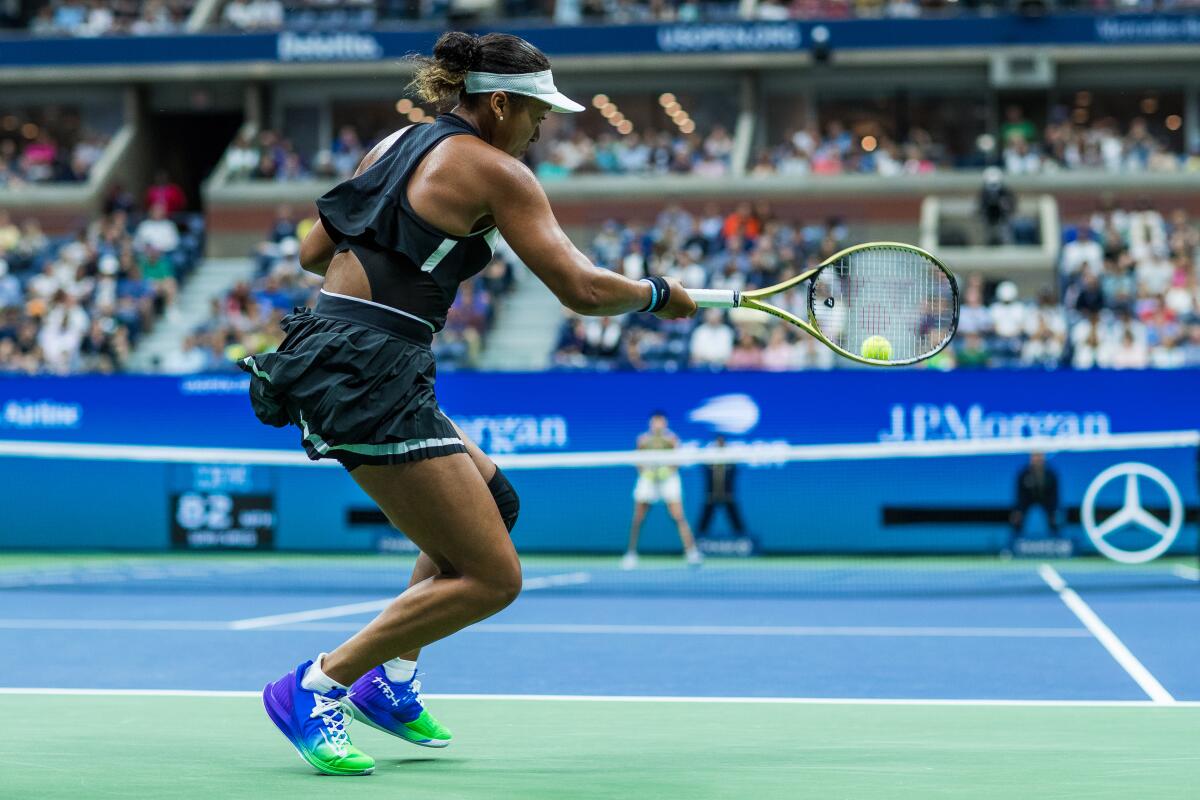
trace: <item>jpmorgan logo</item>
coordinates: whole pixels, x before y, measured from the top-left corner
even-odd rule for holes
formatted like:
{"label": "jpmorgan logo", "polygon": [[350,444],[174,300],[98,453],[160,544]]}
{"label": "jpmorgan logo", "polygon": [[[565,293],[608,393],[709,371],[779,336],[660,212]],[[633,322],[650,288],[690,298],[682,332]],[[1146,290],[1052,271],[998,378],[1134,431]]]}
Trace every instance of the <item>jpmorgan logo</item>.
{"label": "jpmorgan logo", "polygon": [[381,59],[384,50],[375,37],[367,34],[348,33],[326,34],[300,34],[289,32],[279,33],[277,41],[277,56],[280,61],[364,61]]}
{"label": "jpmorgan logo", "polygon": [[[1179,534],[1184,519],[1184,508],[1178,489],[1165,473],[1147,464],[1136,462],[1125,462],[1108,468],[1095,477],[1088,487],[1081,504],[1081,520],[1088,537],[1102,554],[1115,561],[1131,564],[1145,563],[1154,559],[1166,552]],[[1107,485],[1117,483],[1122,493],[1121,507],[1102,521],[1097,519],[1097,500]],[[1163,521],[1148,510],[1143,499],[1143,490],[1155,487],[1167,498],[1169,510],[1167,522]],[[1111,540],[1119,531],[1136,529],[1142,534],[1139,539],[1149,539],[1151,544],[1138,549],[1129,549],[1113,544]]]}
{"label": "jpmorgan logo", "polygon": [[1109,433],[1111,426],[1109,416],[1101,412],[1081,413],[1066,411],[1046,411],[1010,413],[988,411],[980,403],[973,404],[964,409],[952,404],[933,404],[917,403],[910,406],[898,404],[892,406],[890,414],[890,429],[880,430],[879,441],[905,441],[1007,439],[1011,438],[1103,436]]}

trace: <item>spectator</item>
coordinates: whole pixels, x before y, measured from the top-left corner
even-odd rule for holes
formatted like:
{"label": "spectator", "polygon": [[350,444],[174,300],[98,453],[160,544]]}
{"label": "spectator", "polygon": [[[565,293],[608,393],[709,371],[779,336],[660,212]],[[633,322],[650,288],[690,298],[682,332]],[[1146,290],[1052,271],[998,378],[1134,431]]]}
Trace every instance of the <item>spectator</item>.
{"label": "spectator", "polygon": [[134,245],[140,249],[152,249],[161,254],[171,254],[180,246],[180,237],[178,228],[174,222],[168,218],[168,206],[163,203],[157,203],[151,206],[149,217],[141,222],[138,226],[134,237]]}
{"label": "spectator", "polygon": [[156,206],[163,206],[165,216],[172,216],[186,209],[187,201],[183,189],[171,180],[166,170],[158,170],[155,174],[154,181],[147,189],[145,196],[145,208],[152,209]]}
{"label": "spectator", "polygon": [[1121,335],[1120,343],[1114,348],[1108,363],[1103,365],[1118,369],[1143,369],[1149,366],[1150,362],[1148,349],[1145,343],[1137,340],[1131,330],[1127,329]]}
{"label": "spectator", "polygon": [[243,133],[239,133],[227,151],[225,157],[225,162],[230,180],[236,180],[248,177],[258,164],[260,156],[259,151],[250,137]]}
{"label": "spectator", "polygon": [[352,175],[365,154],[365,149],[356,130],[352,126],[344,125],[340,129],[331,149],[333,167],[338,175]]}
{"label": "spectator", "polygon": [[284,17],[284,7],[278,0],[229,0],[222,13],[222,21],[227,25],[242,30],[275,30],[283,27]]}
{"label": "spectator", "polygon": [[691,363],[695,366],[721,368],[728,362],[733,352],[734,330],[724,322],[721,311],[717,309],[707,309],[704,315],[704,323],[696,328],[692,334],[690,343]]}
{"label": "spectator", "polygon": [[1012,242],[1011,220],[1016,208],[1015,197],[1009,188],[1004,184],[1002,171],[995,168],[988,168],[984,173],[984,184],[981,190],[979,202],[980,215],[986,227],[986,245],[993,246],[1008,244]]}
{"label": "spectator", "polygon": [[1104,251],[1100,244],[1093,239],[1092,231],[1086,222],[1082,222],[1076,226],[1075,239],[1064,245],[1060,258],[1060,272],[1066,281],[1073,280],[1088,267],[1096,269],[1104,262]]}
{"label": "spectator", "polygon": [[1017,357],[1020,353],[1025,327],[1026,306],[1018,301],[1019,293],[1016,284],[1010,281],[1004,281],[998,285],[996,292],[996,300],[989,309],[995,338],[992,347],[993,351],[1002,356]]}
{"label": "spectator", "polygon": [[584,323],[584,354],[589,357],[601,359],[612,359],[619,353],[622,330],[620,323],[610,317],[588,317]]}
{"label": "spectator", "polygon": [[3,257],[9,253],[16,250],[21,240],[21,232],[18,226],[12,222],[9,212],[0,208],[0,257]]}
{"label": "spectator", "polygon": [[0,258],[0,311],[6,309],[20,306],[23,301],[23,296],[20,282],[14,275],[10,274],[10,266],[7,260]]}
{"label": "spectator", "polygon": [[962,334],[990,334],[993,327],[990,309],[984,305],[982,287],[978,284],[970,284],[966,287],[964,302],[960,310],[960,315],[958,331]]}
{"label": "spectator", "polygon": [[175,264],[168,254],[159,251],[152,245],[148,245],[138,257],[138,264],[142,277],[153,287],[155,294],[161,297],[166,306],[171,306],[174,302],[177,293],[178,285],[175,276]]}
{"label": "spectator", "polygon": [[729,357],[726,365],[728,369],[743,370],[757,370],[763,368],[763,358],[762,349],[753,336],[749,332],[743,331],[737,334],[737,341]]}
{"label": "spectator", "polygon": [[1005,108],[1005,121],[1002,125],[1000,131],[1001,141],[1006,144],[1018,140],[1025,143],[1034,143],[1037,139],[1037,130],[1035,125],[1025,117],[1022,108],[1014,103]]}
{"label": "spectator", "polygon": [[56,295],[46,314],[38,336],[38,342],[47,365],[52,372],[67,373],[75,366],[84,335],[89,325],[88,315],[79,305],[72,295],[60,290]]}
{"label": "spectator", "polygon": [[211,351],[203,345],[203,337],[194,334],[186,337],[183,343],[179,349],[168,354],[161,366],[163,372],[169,374],[191,374],[204,371],[209,367]]}
{"label": "spectator", "polygon": [[957,355],[958,366],[965,369],[984,368],[990,366],[991,357],[983,338],[977,333],[967,333],[964,338],[964,342]]}

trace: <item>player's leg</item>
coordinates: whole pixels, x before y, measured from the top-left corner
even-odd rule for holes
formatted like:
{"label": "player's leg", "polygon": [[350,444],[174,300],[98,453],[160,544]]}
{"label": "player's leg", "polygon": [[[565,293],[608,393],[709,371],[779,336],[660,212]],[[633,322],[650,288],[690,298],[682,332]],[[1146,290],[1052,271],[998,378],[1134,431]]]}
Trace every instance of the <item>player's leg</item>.
{"label": "player's leg", "polygon": [[347,688],[363,675],[396,656],[446,636],[505,607],[518,595],[521,583],[520,564],[492,495],[475,465],[461,453],[407,464],[358,467],[351,475],[385,513],[440,569],[439,574],[421,581],[404,592],[362,630],[331,653],[304,665],[263,691],[268,713],[305,759],[329,774],[363,774],[372,770],[374,762],[351,745],[344,729],[354,708],[344,699]]}
{"label": "player's leg", "polygon": [[[471,458],[484,480],[490,482],[496,473],[497,469],[496,465],[460,427],[451,421],[460,438],[466,447]],[[408,586],[410,587],[442,573],[443,569],[436,564],[427,554],[421,552],[416,560]],[[416,648],[399,656],[400,660],[412,662],[415,671],[415,662],[419,659],[420,649]]]}
{"label": "player's leg", "polygon": [[353,471],[352,476],[397,527],[401,528],[435,563],[447,564],[450,569],[410,587],[369,624],[326,658],[326,674],[335,679],[354,679],[378,663],[444,637],[505,607],[519,594],[521,578],[518,558],[487,484],[471,460],[458,454],[406,464],[383,466],[366,465]]}
{"label": "player's leg", "polygon": [[745,526],[740,511],[736,502],[732,499],[724,500],[724,506],[732,526],[735,532],[738,536],[745,536]]}
{"label": "player's leg", "polygon": [[[421,649],[416,648],[373,669],[359,678],[353,686],[350,700],[357,718],[376,728],[418,745],[430,747],[446,747],[453,735],[427,711],[420,696],[421,682],[417,679],[417,661]],[[481,476],[485,479],[506,527],[510,532],[515,523],[519,504],[515,491],[492,461],[456,424],[457,431]],[[453,574],[453,568],[448,564],[440,565],[427,554],[421,553],[414,568],[410,586],[441,574]]]}
{"label": "player's leg", "polygon": [[1058,512],[1056,507],[1048,501],[1040,503],[1047,520],[1047,524],[1052,538],[1060,538],[1061,534],[1058,517]]}
{"label": "player's leg", "polygon": [[689,565],[699,565],[703,559],[697,547],[683,510],[682,501],[682,487],[679,475],[677,473],[662,482],[662,498],[666,504],[668,512],[674,521]]}
{"label": "player's leg", "polygon": [[675,522],[680,540],[686,552],[695,549],[695,542],[693,534],[687,521],[680,502],[676,501],[666,503],[667,509],[671,517]]}
{"label": "player's leg", "polygon": [[1001,556],[1006,557],[1011,556],[1015,550],[1017,541],[1022,537],[1027,514],[1031,504],[1026,502],[1022,502],[1017,505],[1010,514],[1010,533],[1008,542],[1005,547],[1001,550]]}
{"label": "player's leg", "polygon": [[648,483],[644,477],[640,477],[636,486],[634,495],[635,501],[634,509],[626,551],[622,558],[620,565],[622,569],[635,569],[638,563],[637,548],[642,525],[652,500]]}

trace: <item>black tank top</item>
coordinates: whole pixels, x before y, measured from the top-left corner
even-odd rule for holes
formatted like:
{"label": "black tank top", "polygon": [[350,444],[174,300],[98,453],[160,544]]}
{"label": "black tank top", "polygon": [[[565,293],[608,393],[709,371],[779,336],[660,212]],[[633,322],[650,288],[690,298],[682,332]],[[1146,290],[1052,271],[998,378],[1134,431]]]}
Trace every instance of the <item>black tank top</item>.
{"label": "black tank top", "polygon": [[474,126],[455,114],[440,114],[433,124],[419,124],[401,134],[391,147],[360,175],[340,183],[316,201],[324,228],[336,245],[336,252],[352,250],[364,267],[371,289],[372,301],[421,320],[433,331],[441,331],[460,284],[484,269],[491,259],[499,233],[495,226],[461,237],[444,232],[419,217],[408,202],[407,187],[415,168],[436,145],[452,135],[480,135]]}

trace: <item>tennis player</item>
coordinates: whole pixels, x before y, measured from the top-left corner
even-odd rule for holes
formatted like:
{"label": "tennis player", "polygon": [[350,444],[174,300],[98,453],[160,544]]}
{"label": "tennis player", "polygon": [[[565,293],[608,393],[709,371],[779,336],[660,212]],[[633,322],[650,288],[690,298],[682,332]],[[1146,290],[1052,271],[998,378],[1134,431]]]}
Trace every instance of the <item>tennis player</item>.
{"label": "tennis player", "polygon": [[310,459],[338,459],[389,519],[421,549],[407,590],[353,637],[267,685],[262,695],[269,716],[305,759],[321,773],[358,776],[372,772],[375,761],[352,744],[345,729],[353,717],[414,744],[445,747],[452,735],[423,708],[415,678],[419,649],[499,611],[513,601],[522,587],[521,567],[509,534],[518,516],[518,498],[509,481],[438,407],[431,340],[443,326],[459,285],[486,267],[500,236],[564,304],[578,313],[602,316],[645,310],[666,319],[690,317],[697,307],[677,282],[657,277],[635,281],[591,264],[560,230],[540,184],[520,160],[549,112],[578,112],[584,108],[557,91],[546,55],[518,36],[451,32],[438,39],[432,58],[420,58],[414,84],[425,101],[454,108],[431,123],[412,126],[389,136],[365,156],[355,175],[318,199],[319,221],[303,241],[300,256],[303,268],[326,277],[315,308],[298,310],[281,321],[287,336],[277,352],[248,356],[240,365],[251,374],[251,400],[258,419],[273,426],[296,425]]}
{"label": "tennis player", "polygon": [[[634,512],[627,549],[621,561],[621,569],[634,570],[638,564],[637,544],[644,519],[650,507],[658,503],[664,503],[677,528],[687,563],[692,566],[699,566],[703,561],[703,557],[697,547],[683,511],[681,482],[677,467],[669,465],[645,466],[639,467],[639,476],[634,491]],[[651,414],[648,430],[639,436],[637,446],[638,450],[664,450],[678,448],[678,437],[667,428],[668,421],[664,412],[656,411]]]}

